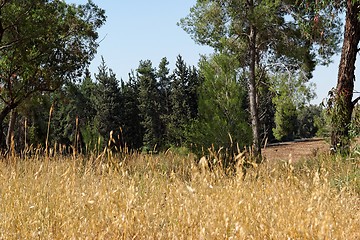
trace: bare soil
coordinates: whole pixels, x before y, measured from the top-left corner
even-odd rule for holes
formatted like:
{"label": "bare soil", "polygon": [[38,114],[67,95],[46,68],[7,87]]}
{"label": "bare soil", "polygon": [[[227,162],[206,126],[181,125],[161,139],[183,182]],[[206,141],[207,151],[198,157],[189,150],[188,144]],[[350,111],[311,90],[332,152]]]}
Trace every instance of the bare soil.
{"label": "bare soil", "polygon": [[263,150],[263,154],[268,161],[277,160],[285,160],[285,161],[289,160],[291,154],[292,161],[296,161],[307,158],[316,156],[316,155],[329,152],[329,144],[323,139],[317,138],[312,139],[298,140],[291,142],[287,142],[272,144],[267,145]]}

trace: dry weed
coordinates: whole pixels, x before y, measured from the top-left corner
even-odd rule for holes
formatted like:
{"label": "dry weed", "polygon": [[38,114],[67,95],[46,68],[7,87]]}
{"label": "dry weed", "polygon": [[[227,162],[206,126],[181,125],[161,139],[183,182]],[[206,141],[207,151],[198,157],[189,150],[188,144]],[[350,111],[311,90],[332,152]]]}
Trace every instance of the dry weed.
{"label": "dry weed", "polygon": [[95,156],[87,158],[59,157],[43,162],[41,158],[24,160],[14,159],[11,164],[0,162],[0,239],[7,239],[360,239],[360,221],[359,196],[351,187],[339,188],[335,186],[325,163],[320,167],[308,167],[299,170],[290,163],[275,165],[264,164],[255,169],[250,169],[246,177],[227,176],[221,169],[198,169],[191,157],[184,157],[170,153],[156,155],[133,154],[120,159],[114,154],[109,162],[108,156],[103,156],[99,159]]}

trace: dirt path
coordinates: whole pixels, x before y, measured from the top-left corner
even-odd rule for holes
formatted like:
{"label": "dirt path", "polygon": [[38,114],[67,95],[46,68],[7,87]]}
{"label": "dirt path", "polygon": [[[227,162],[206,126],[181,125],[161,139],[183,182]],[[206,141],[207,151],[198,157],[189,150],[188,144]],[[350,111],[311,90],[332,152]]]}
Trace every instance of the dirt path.
{"label": "dirt path", "polygon": [[303,158],[314,156],[317,154],[322,153],[329,151],[329,145],[322,139],[308,139],[306,140],[297,141],[291,142],[286,142],[277,144],[273,144],[269,145],[263,150],[263,154],[268,161],[275,160],[289,160],[289,155],[291,154],[293,162],[299,160]]}

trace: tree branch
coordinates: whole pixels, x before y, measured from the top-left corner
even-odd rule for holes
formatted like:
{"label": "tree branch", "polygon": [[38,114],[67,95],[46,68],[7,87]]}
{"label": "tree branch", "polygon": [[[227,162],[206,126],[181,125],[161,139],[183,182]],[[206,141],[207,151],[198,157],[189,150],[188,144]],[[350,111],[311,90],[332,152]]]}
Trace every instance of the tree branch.
{"label": "tree branch", "polygon": [[352,101],[352,105],[355,106],[358,102],[360,100],[360,96],[358,97],[354,100]]}
{"label": "tree branch", "polygon": [[1,0],[0,3],[0,9],[1,9],[10,1],[6,0]]}
{"label": "tree branch", "polygon": [[[16,43],[20,41],[21,40],[16,39],[18,40],[15,40],[5,45],[1,46],[0,47],[0,51],[7,49],[5,48],[10,48],[11,47]],[[0,40],[2,38],[1,29],[0,27]]]}

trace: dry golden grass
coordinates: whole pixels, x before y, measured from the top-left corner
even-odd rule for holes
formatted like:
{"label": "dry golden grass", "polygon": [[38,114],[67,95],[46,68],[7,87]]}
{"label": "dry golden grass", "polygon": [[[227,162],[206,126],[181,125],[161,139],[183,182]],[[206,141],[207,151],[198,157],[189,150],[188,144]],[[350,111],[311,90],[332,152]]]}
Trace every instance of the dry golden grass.
{"label": "dry golden grass", "polygon": [[[22,160],[15,158],[0,162],[0,239],[360,239],[360,195],[356,191],[359,175],[353,178],[346,178],[346,174],[353,170],[358,174],[359,160],[338,164],[341,160],[324,157],[312,160],[312,164],[307,163],[293,166],[287,163],[265,164],[249,171],[245,178],[236,175],[229,176],[216,169],[212,172],[203,172],[193,165],[193,157],[177,155],[170,153],[160,155],[94,156],[86,158],[78,157],[56,157],[51,159],[33,158]],[[336,184],[338,178],[344,181],[343,185]],[[344,167],[345,171],[339,171],[336,166]]]}

